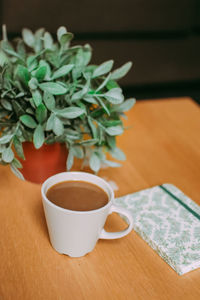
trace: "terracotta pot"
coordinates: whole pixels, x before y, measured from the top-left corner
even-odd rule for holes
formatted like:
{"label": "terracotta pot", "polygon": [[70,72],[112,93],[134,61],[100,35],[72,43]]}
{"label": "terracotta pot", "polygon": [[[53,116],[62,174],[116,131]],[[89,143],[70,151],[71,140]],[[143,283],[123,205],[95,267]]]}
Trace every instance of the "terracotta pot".
{"label": "terracotta pot", "polygon": [[47,179],[48,177],[53,175],[57,173],[66,171],[66,163],[68,152],[64,144],[56,143],[48,145],[44,144],[40,149],[35,149],[33,143],[29,142],[24,142],[23,147],[25,158],[25,160],[20,159],[21,164],[22,162],[23,168],[19,170],[23,175],[26,180],[36,183],[41,183]]}

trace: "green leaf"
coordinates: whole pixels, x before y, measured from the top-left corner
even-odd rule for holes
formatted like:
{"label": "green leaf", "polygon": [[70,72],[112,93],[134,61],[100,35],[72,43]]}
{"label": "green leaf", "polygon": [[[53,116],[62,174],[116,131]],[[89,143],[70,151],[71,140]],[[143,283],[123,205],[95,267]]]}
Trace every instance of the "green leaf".
{"label": "green leaf", "polygon": [[10,43],[7,41],[2,41],[1,44],[2,49],[8,54],[17,58],[22,61],[23,61],[23,57],[16,52],[14,50]]}
{"label": "green leaf", "polygon": [[123,133],[123,129],[122,127],[118,125],[119,126],[114,126],[106,128],[106,133],[111,136],[121,135]]}
{"label": "green leaf", "polygon": [[19,92],[15,97],[15,99],[20,98],[26,95],[25,94],[24,92]]}
{"label": "green leaf", "polygon": [[126,157],[122,150],[120,150],[120,149],[116,147],[117,148],[115,148],[110,151],[109,151],[112,157],[119,160],[126,160]]}
{"label": "green leaf", "polygon": [[84,156],[84,152],[82,147],[80,146],[74,146],[70,148],[72,149],[72,151],[74,155],[74,156],[80,159],[82,159]]}
{"label": "green leaf", "polygon": [[[82,47],[78,49],[75,59],[76,70],[75,68],[73,71],[73,73],[74,77],[78,77],[78,73],[80,76],[82,71],[83,72],[86,79],[91,78],[93,72],[96,67],[97,66],[88,66],[87,69],[85,68],[91,59],[92,54],[91,47],[87,44]],[[74,73],[75,69],[77,74],[75,75]]]}
{"label": "green leaf", "polygon": [[106,85],[106,87],[109,91],[110,90],[114,88],[119,88],[119,86],[116,81],[112,80],[109,80]]}
{"label": "green leaf", "polygon": [[83,87],[84,88],[80,90],[72,95],[72,99],[71,97],[72,102],[74,102],[83,98],[88,91],[88,85],[87,85]]}
{"label": "green leaf", "polygon": [[16,158],[14,158],[12,162],[13,165],[17,168],[22,168],[22,165],[20,161]]}
{"label": "green leaf", "polygon": [[99,139],[94,139],[96,138],[92,139],[84,140],[78,143],[85,146],[91,146],[97,144],[98,140]]}
{"label": "green leaf", "polygon": [[75,83],[79,77],[80,78],[81,77],[81,73],[83,72],[84,67],[83,66],[79,66],[75,64],[75,66],[72,71],[72,78]]}
{"label": "green leaf", "polygon": [[28,83],[30,79],[30,75],[28,71],[28,69],[21,65],[18,65],[16,72],[16,76],[27,86],[28,86]]}
{"label": "green leaf", "polygon": [[[1,76],[1,85],[5,90],[1,95],[2,98],[9,93],[9,92],[12,88],[10,75],[7,73],[8,74],[2,74]],[[2,75],[4,75],[4,77],[2,77]]]}
{"label": "green leaf", "polygon": [[45,29],[44,31],[44,28],[39,28],[35,33],[35,38],[34,49],[36,53],[41,51],[42,49],[42,37],[44,33]]}
{"label": "green leaf", "polygon": [[54,110],[55,113],[59,116],[64,117],[62,118],[72,119],[76,118],[80,116],[85,113],[85,110],[82,108],[74,106],[72,106],[67,108]]}
{"label": "green leaf", "polygon": [[134,99],[128,99],[119,105],[113,106],[111,110],[117,112],[125,112],[129,110],[133,107],[136,102],[136,99],[132,98]]}
{"label": "green leaf", "polygon": [[100,147],[95,150],[95,151],[102,162],[106,159],[105,150],[101,147]]}
{"label": "green leaf", "polygon": [[121,88],[114,88],[110,90],[104,94],[104,96],[110,103],[115,104],[119,104],[123,102],[124,100],[124,96],[123,96]]}
{"label": "green leaf", "polygon": [[97,97],[98,101],[100,105],[104,110],[107,114],[108,115],[110,116],[110,112],[106,105],[100,97]]}
{"label": "green leaf", "polygon": [[43,97],[44,102],[47,108],[51,111],[55,108],[55,99],[53,95],[46,91],[45,90]]}
{"label": "green leaf", "polygon": [[112,149],[116,147],[116,137],[115,136],[111,136],[107,135],[106,138],[108,144],[111,149],[112,147]]}
{"label": "green leaf", "polygon": [[111,60],[107,61],[103,63],[94,70],[92,78],[100,77],[101,76],[109,72],[110,72],[110,71],[112,68],[114,62],[112,61],[114,60]]}
{"label": "green leaf", "polygon": [[44,37],[44,48],[47,49],[52,49],[53,47],[53,39],[50,33],[49,32],[45,32]]}
{"label": "green leaf", "polygon": [[27,60],[28,71],[31,72],[35,69],[37,68],[38,64],[36,57],[33,55],[32,55],[28,57]]}
{"label": "green leaf", "polygon": [[47,110],[44,104],[41,103],[37,108],[36,111],[36,117],[37,121],[41,124],[46,120],[47,116]]}
{"label": "green leaf", "polygon": [[80,67],[82,70],[84,65],[85,67],[85,61],[83,60],[85,60],[83,48],[82,47],[79,49],[78,50],[75,57],[75,63],[76,67]]}
{"label": "green leaf", "polygon": [[63,87],[61,84],[53,82],[47,82],[39,84],[39,87],[44,91],[46,91],[53,95],[61,95],[66,93],[67,92],[67,88]]}
{"label": "green leaf", "polygon": [[98,135],[97,130],[96,124],[95,126],[93,119],[92,121],[92,118],[88,117],[88,123],[90,128],[92,132],[92,136],[95,140],[96,139]]}
{"label": "green leaf", "polygon": [[55,135],[59,136],[63,134],[64,130],[64,128],[63,124],[59,118],[55,116],[54,115],[53,124],[53,131],[55,134]]}
{"label": "green leaf", "polygon": [[9,62],[9,60],[6,54],[2,51],[0,51],[0,66],[2,67]]}
{"label": "green leaf", "polygon": [[84,66],[87,66],[89,63],[92,57],[92,49],[90,45],[89,44],[85,44],[83,48],[84,52],[83,50],[84,62]]}
{"label": "green leaf", "polygon": [[38,107],[42,102],[42,96],[39,90],[36,90],[32,92],[32,95],[35,106]]}
{"label": "green leaf", "polygon": [[73,69],[74,65],[75,64],[67,64],[69,65],[65,65],[60,68],[54,72],[53,77],[52,75],[52,80],[57,79],[57,78],[65,76]]}
{"label": "green leaf", "polygon": [[34,131],[33,138],[33,142],[36,149],[38,149],[43,145],[44,141],[45,138],[43,129],[42,125],[39,124]]}
{"label": "green leaf", "polygon": [[63,46],[63,47],[70,42],[73,38],[73,34],[69,32],[61,36],[60,41],[61,46]]}
{"label": "green leaf", "polygon": [[67,171],[69,171],[70,170],[73,164],[74,160],[74,155],[72,150],[70,147],[67,159],[67,165],[66,163]]}
{"label": "green leaf", "polygon": [[36,128],[37,127],[37,123],[35,121],[30,115],[25,114],[21,116],[20,115],[20,119],[23,124],[32,129]]}
{"label": "green leaf", "polygon": [[91,169],[95,172],[98,172],[100,168],[101,164],[101,162],[98,155],[94,152],[93,152],[89,160],[89,165]]}
{"label": "green leaf", "polygon": [[79,99],[81,99],[86,96],[87,97],[86,95],[88,92],[90,88],[91,81],[90,77],[88,80],[87,78],[87,81],[82,88],[80,92],[82,94],[80,96],[82,97]]}
{"label": "green leaf", "polygon": [[55,67],[58,68],[60,65],[60,57],[59,57],[57,52],[52,50],[47,50],[45,54],[45,57],[47,61]]}
{"label": "green leaf", "polygon": [[34,110],[36,106],[34,102],[33,98],[29,98],[30,105],[31,105],[33,109],[34,107]]}
{"label": "green leaf", "polygon": [[55,114],[52,113],[48,119],[47,122],[46,126],[46,130],[49,131],[53,129],[54,123]]}
{"label": "green leaf", "polygon": [[0,153],[1,153],[6,149],[6,145],[4,144],[5,145],[1,144],[0,145]]}
{"label": "green leaf", "polygon": [[34,47],[35,39],[33,34],[31,30],[26,28],[25,27],[22,31],[22,36],[24,41],[26,45],[32,48]]}
{"label": "green leaf", "polygon": [[84,100],[89,103],[96,104],[98,104],[97,100],[91,95],[87,95],[83,97],[83,101]]}
{"label": "green leaf", "polygon": [[40,60],[39,65],[41,68],[42,66],[46,67],[46,74],[44,78],[44,80],[50,80],[51,76],[51,69],[49,64],[44,60]]}
{"label": "green leaf", "polygon": [[31,78],[28,83],[29,88],[33,90],[36,90],[38,86],[38,82],[36,78]]}
{"label": "green leaf", "polygon": [[99,118],[100,117],[105,113],[104,109],[100,108],[96,108],[98,109],[93,110],[90,115],[91,115],[91,117],[95,119],[95,118]]}
{"label": "green leaf", "polygon": [[62,46],[64,46],[68,44],[73,38],[73,34],[69,32],[68,33],[66,27],[63,26],[61,27],[57,30],[57,38],[61,45]]}
{"label": "green leaf", "polygon": [[81,99],[82,98],[84,94],[83,94],[82,90],[81,90],[77,91],[77,92],[73,94],[71,98],[72,102],[76,102],[76,101]]}
{"label": "green leaf", "polygon": [[18,137],[16,136],[14,136],[13,143],[18,156],[23,159],[25,159],[23,149],[22,144]]}
{"label": "green leaf", "polygon": [[10,148],[6,148],[2,153],[2,160],[7,163],[10,163],[14,158],[14,154],[11,148],[9,147]]}
{"label": "green leaf", "polygon": [[103,128],[99,126],[98,129],[98,137],[99,135],[98,145],[101,145],[103,141],[104,144],[105,138],[105,133],[104,135],[105,129],[103,129]]}
{"label": "green leaf", "polygon": [[56,83],[60,84],[60,85],[66,89],[67,89],[67,92],[69,90],[69,86],[72,87],[69,85],[68,84],[67,82],[60,81],[62,80],[57,80]]}
{"label": "green leaf", "polygon": [[42,67],[38,67],[40,68],[36,71],[35,76],[40,83],[44,78],[46,74],[47,68],[46,70],[46,66],[40,66]]}
{"label": "green leaf", "polygon": [[62,26],[58,28],[57,33],[57,38],[59,42],[61,38],[65,33],[66,35],[67,31],[66,27]]}
{"label": "green leaf", "polygon": [[121,67],[117,69],[112,72],[111,77],[110,79],[112,80],[116,80],[121,78],[125,76],[128,72],[132,66],[132,62],[128,62],[122,66]]}
{"label": "green leaf", "polygon": [[120,164],[112,161],[106,160],[104,160],[104,162],[107,166],[112,167],[119,167],[122,165]]}
{"label": "green leaf", "polygon": [[7,110],[12,111],[12,107],[11,103],[7,100],[5,99],[1,99],[0,102],[4,109],[5,108]]}
{"label": "green leaf", "polygon": [[87,80],[89,76],[90,79],[93,73],[96,68],[96,66],[94,65],[90,65],[86,66],[86,67],[83,74],[84,76],[84,78],[85,76]]}
{"label": "green leaf", "polygon": [[65,128],[66,137],[67,139],[74,140],[80,139],[82,136],[79,132],[69,128],[67,128],[66,130]]}
{"label": "green leaf", "polygon": [[14,165],[14,164],[11,163],[10,167],[13,173],[19,178],[23,180],[25,180],[22,174]]}
{"label": "green leaf", "polygon": [[6,134],[8,135],[1,136],[0,139],[0,144],[5,144],[9,142],[10,142],[13,137],[13,134]]}
{"label": "green leaf", "polygon": [[108,82],[110,78],[111,74],[108,74],[108,75],[104,80],[101,85],[97,88],[95,92],[97,92],[101,90],[105,87]]}
{"label": "green leaf", "polygon": [[118,125],[122,125],[122,121],[120,120],[106,120],[104,121],[105,120],[101,121],[101,124],[106,127],[117,126]]}
{"label": "green leaf", "polygon": [[24,60],[26,56],[26,51],[25,46],[23,40],[20,39],[17,43],[17,51],[21,58],[22,57]]}

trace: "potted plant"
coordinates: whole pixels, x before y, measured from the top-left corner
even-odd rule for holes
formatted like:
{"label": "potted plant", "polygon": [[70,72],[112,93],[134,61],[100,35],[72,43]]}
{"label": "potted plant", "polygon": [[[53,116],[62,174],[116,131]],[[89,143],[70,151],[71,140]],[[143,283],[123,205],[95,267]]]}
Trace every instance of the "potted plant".
{"label": "potted plant", "polygon": [[[23,173],[26,179],[39,182],[58,170],[49,171],[38,179],[31,178],[31,172],[33,177],[42,170],[42,165],[46,160],[46,170],[54,157],[54,152],[57,148],[57,159],[61,158],[53,166],[61,164],[70,171],[75,157],[82,159],[84,164],[88,163],[93,172],[98,172],[102,163],[108,166],[115,167],[120,164],[106,159],[106,151],[113,157],[120,160],[125,160],[125,155],[116,145],[116,137],[122,134],[124,129],[121,117],[135,104],[135,99],[125,100],[122,90],[117,82],[121,78],[128,72],[133,63],[129,62],[112,72],[113,60],[107,61],[97,66],[89,64],[92,54],[91,47],[87,44],[83,46],[78,45],[74,46],[69,45],[74,35],[61,26],[57,31],[57,41],[54,40],[50,33],[41,28],[34,33],[28,29],[22,29],[22,37],[15,39],[12,43],[8,41],[5,24],[0,44],[0,163],[4,165],[10,164],[12,171],[21,178]],[[30,174],[26,176],[27,168]],[[32,160],[32,166],[28,165]],[[37,158],[38,153],[41,159]]]}

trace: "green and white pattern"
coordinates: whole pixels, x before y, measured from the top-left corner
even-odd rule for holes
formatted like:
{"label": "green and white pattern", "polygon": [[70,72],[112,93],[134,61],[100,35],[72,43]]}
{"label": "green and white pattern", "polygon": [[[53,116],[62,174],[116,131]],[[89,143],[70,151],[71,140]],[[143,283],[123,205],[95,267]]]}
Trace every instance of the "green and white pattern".
{"label": "green and white pattern", "polygon": [[178,188],[171,184],[163,184],[165,185],[155,187],[131,194],[115,199],[115,204],[126,208],[130,210],[132,214],[134,222],[134,229],[173,269],[180,275],[200,267],[200,207],[189,198],[181,192]]}

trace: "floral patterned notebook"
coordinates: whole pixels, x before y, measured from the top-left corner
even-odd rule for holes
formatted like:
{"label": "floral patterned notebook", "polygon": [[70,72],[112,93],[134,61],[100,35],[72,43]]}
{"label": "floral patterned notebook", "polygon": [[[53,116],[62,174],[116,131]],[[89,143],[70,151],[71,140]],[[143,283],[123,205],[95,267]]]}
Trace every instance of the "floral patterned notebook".
{"label": "floral patterned notebook", "polygon": [[160,186],[157,186],[118,198],[115,199],[115,204],[129,209],[132,213],[134,224],[134,230],[179,274],[180,275],[184,274],[199,267],[200,267],[200,207],[175,186],[171,184],[164,184]]}

